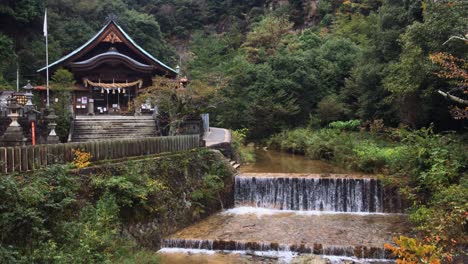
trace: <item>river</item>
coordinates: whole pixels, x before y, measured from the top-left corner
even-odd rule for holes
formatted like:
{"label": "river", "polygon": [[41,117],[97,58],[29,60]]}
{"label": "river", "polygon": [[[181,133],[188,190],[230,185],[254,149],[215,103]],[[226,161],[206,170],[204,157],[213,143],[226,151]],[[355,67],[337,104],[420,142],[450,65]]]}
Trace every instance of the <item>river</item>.
{"label": "river", "polygon": [[[256,162],[242,167],[235,180],[235,207],[211,216],[164,239],[163,248],[159,251],[163,263],[179,264],[186,263],[312,263],[341,263],[345,260],[357,263],[385,263],[392,262],[388,253],[383,248],[383,243],[392,243],[392,237],[407,232],[407,223],[399,195],[393,191],[383,187],[375,176],[369,175],[357,174],[321,161],[310,160],[306,157],[273,151],[257,150],[256,155]],[[313,260],[303,261],[299,259],[311,253],[318,255],[327,256],[325,261]]]}

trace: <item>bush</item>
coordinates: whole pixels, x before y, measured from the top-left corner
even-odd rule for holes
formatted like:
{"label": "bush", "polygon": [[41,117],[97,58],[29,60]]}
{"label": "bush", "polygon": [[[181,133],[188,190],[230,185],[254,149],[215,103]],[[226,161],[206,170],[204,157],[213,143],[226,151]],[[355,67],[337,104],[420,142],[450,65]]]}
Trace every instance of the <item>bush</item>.
{"label": "bush", "polygon": [[[121,166],[113,167],[113,173],[86,177],[71,173],[72,166],[52,166],[44,170],[36,171],[28,175],[11,174],[0,177],[0,263],[157,263],[158,259],[145,250],[140,250],[135,241],[122,236],[122,229],[136,222],[140,223],[157,218],[160,223],[161,235],[169,229],[174,230],[178,224],[182,225],[192,221],[187,215],[196,210],[194,202],[198,202],[208,212],[218,209],[212,202],[220,200],[220,192],[231,186],[225,186],[224,181],[230,181],[231,175],[224,165],[213,152],[206,150],[199,150],[144,162],[151,166],[141,166],[141,162],[130,162]],[[197,193],[203,198],[198,200],[194,199]]]}
{"label": "bush", "polygon": [[233,138],[231,145],[232,147],[239,155],[242,163],[253,163],[255,160],[255,156],[254,149],[248,146],[246,146],[246,142],[245,141],[247,137],[248,131],[249,130],[245,128],[243,129],[233,130],[232,133],[232,140]]}
{"label": "bush", "polygon": [[318,103],[317,108],[317,113],[319,117],[323,124],[325,124],[329,123],[333,121],[340,120],[344,114],[345,111],[343,103],[341,103],[337,95],[330,95],[325,97]]}
{"label": "bush", "polygon": [[277,149],[282,150],[293,153],[302,154],[306,154],[306,149],[311,139],[311,130],[302,128],[301,128],[290,131],[281,133],[273,136],[269,139],[268,144],[271,147]]}
{"label": "bush", "polygon": [[331,122],[329,125],[330,128],[336,129],[344,131],[357,131],[361,124],[361,121],[359,120],[350,120],[348,121],[339,121]]}
{"label": "bush", "polygon": [[391,251],[394,256],[398,257],[397,264],[414,263],[421,263],[440,264],[442,256],[439,249],[432,245],[428,245],[416,240],[416,239],[403,236],[400,236],[400,238],[394,238],[394,242],[399,246],[395,247],[389,244],[385,244],[385,248]]}
{"label": "bush", "polygon": [[[417,229],[430,247],[435,247],[441,249],[441,256],[448,259],[468,243],[465,236],[467,223],[468,200],[467,191],[468,184],[467,174],[468,154],[465,141],[457,136],[433,134],[431,127],[412,131],[404,129],[391,129],[383,127],[379,121],[375,122],[375,129],[371,127],[371,132],[362,131],[358,132],[348,131],[358,126],[358,120],[345,122],[332,122],[329,128],[317,130],[298,129],[283,132],[272,137],[269,141],[269,145],[273,148],[299,153],[303,153],[312,159],[328,160],[342,167],[369,173],[382,173],[389,176],[385,179],[395,179],[401,191],[413,205],[410,217],[415,224]],[[395,184],[394,180],[384,181]]]}
{"label": "bush", "polygon": [[403,169],[408,158],[409,149],[405,146],[389,146],[391,147],[379,146],[371,141],[365,141],[355,147],[354,150],[357,155],[357,159],[355,168],[365,172],[371,172],[378,173],[380,172],[395,173]]}

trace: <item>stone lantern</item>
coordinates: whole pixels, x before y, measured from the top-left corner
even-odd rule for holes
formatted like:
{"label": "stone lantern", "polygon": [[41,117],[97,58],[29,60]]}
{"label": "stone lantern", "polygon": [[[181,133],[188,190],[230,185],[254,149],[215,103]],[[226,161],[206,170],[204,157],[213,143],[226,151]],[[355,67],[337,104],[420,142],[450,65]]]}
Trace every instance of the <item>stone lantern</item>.
{"label": "stone lantern", "polygon": [[8,105],[7,107],[9,111],[9,115],[8,116],[12,121],[1,139],[2,145],[7,146],[16,146],[23,145],[26,140],[23,135],[23,130],[18,121],[19,115],[19,111],[21,107],[17,102],[16,98],[11,97],[7,99]]}
{"label": "stone lantern", "polygon": [[59,143],[59,139],[56,133],[55,129],[57,125],[55,121],[56,120],[58,116],[56,116],[53,109],[52,108],[48,116],[45,118],[48,122],[48,127],[50,130],[50,132],[47,138],[47,143],[50,144],[54,144]]}
{"label": "stone lantern", "polygon": [[34,88],[31,84],[29,79],[28,82],[23,88],[26,92],[25,91],[25,95],[27,99],[27,101],[25,105],[26,109],[30,110],[33,106],[32,99],[33,98],[32,89]]}

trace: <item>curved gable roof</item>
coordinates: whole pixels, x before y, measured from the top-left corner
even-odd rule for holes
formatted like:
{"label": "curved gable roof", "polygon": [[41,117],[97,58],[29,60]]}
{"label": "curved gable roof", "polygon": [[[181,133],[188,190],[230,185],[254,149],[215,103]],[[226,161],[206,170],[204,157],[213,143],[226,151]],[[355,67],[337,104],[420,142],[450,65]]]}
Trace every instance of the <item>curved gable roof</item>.
{"label": "curved gable roof", "polygon": [[[177,74],[178,72],[160,61],[153,56],[137,44],[114,20],[111,20],[95,35],[84,44],[75,50],[71,52],[65,56],[54,62],[48,65],[49,69],[52,67],[57,66],[62,63],[70,59],[79,54],[88,47],[92,45],[106,30],[112,23],[119,31],[130,43],[132,45],[140,52],[145,56],[155,63],[159,65],[163,68],[173,73],[173,74]],[[48,67],[44,67],[36,71],[40,72],[46,69]]]}
{"label": "curved gable roof", "polygon": [[148,71],[153,70],[153,66],[141,63],[135,60],[130,57],[115,51],[110,51],[108,52],[99,54],[91,58],[84,61],[76,62],[71,62],[71,67],[76,69],[85,68],[83,69],[90,68],[94,68],[107,61],[110,59],[116,59],[122,62],[131,68],[139,70]]}

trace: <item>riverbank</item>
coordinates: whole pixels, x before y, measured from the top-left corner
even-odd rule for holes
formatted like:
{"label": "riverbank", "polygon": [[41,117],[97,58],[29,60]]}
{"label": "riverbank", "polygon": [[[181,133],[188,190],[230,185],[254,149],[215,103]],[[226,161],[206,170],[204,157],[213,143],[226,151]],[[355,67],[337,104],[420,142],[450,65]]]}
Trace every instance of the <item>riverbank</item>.
{"label": "riverbank", "polygon": [[468,161],[468,146],[462,138],[452,135],[442,135],[433,133],[430,129],[423,129],[415,131],[382,128],[372,131],[348,131],[344,128],[329,128],[316,130],[306,129],[296,129],[275,135],[267,142],[270,148],[304,155],[311,159],[315,159],[328,161],[340,167],[367,173],[377,173],[382,175],[381,179],[385,182],[399,185],[401,193],[414,205],[409,209],[410,217],[421,240],[425,243],[433,246],[431,254],[438,256],[443,259],[458,255],[466,248],[467,242],[464,232],[467,222],[466,218],[468,195],[467,167]]}
{"label": "riverbank", "polygon": [[93,173],[87,174],[74,173],[69,166],[53,166],[45,170],[35,172],[30,175],[11,174],[0,177],[0,225],[2,232],[0,247],[0,263],[157,263],[158,259],[151,249],[157,249],[162,237],[171,233],[211,214],[232,202],[232,171],[219,152],[203,149],[199,149],[142,161],[134,160],[114,165],[108,164],[99,168],[93,168]]}

